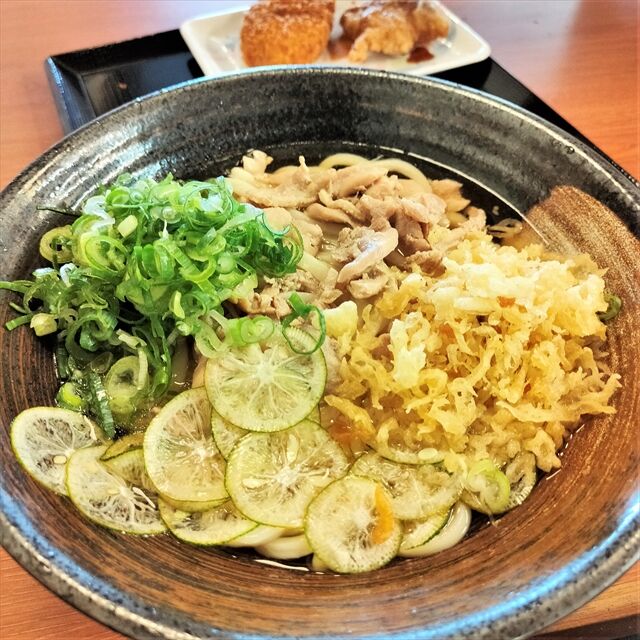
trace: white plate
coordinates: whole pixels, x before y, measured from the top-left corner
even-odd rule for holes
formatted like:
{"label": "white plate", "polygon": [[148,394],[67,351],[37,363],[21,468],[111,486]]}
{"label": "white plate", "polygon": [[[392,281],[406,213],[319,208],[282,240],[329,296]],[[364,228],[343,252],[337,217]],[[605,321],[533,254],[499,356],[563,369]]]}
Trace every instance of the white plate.
{"label": "white plate", "polygon": [[[241,53],[239,35],[244,15],[251,3],[240,4],[232,1],[225,1],[226,7],[218,12],[186,21],[180,28],[180,33],[205,75],[212,76],[225,72],[246,68]],[[481,61],[490,56],[490,48],[487,42],[454,14],[438,2],[434,0],[433,4],[449,19],[450,25],[449,33],[446,39],[439,39],[431,43],[429,49],[433,56],[430,60],[417,63],[409,63],[405,56],[391,57],[372,53],[361,67],[400,72],[416,75],[427,75]],[[337,0],[332,38],[339,37],[342,31],[338,21],[345,9],[354,4],[355,0]],[[354,66],[346,58],[332,60],[326,50],[314,64],[342,66]]]}

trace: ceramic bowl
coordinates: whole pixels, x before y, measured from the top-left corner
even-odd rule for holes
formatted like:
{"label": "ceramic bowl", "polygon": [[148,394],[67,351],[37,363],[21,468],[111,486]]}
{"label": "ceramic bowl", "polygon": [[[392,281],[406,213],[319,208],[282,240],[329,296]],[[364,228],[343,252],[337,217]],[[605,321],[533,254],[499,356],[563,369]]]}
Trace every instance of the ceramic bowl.
{"label": "ceramic bowl", "polygon": [[[503,638],[528,635],[573,610],[612,583],[637,557],[640,541],[637,488],[639,449],[637,430],[640,397],[639,266],[640,200],[637,185],[600,155],[553,126],[505,102],[444,82],[349,69],[289,68],[244,73],[186,84],[130,104],[82,128],[49,150],[6,188],[1,197],[1,279],[25,278],[39,263],[36,242],[45,229],[61,223],[58,215],[36,209],[42,204],[76,205],[96,187],[124,171],[160,175],[170,171],[179,177],[208,177],[228,170],[249,148],[267,149],[279,160],[294,160],[301,152],[312,158],[343,149],[368,154],[403,152],[433,175],[457,173],[471,193],[524,213],[549,196],[557,185],[569,185],[531,213],[531,219],[560,245],[590,251],[608,269],[609,286],[623,297],[624,310],[610,328],[611,365],[623,375],[623,386],[615,398],[617,415],[588,420],[563,453],[563,469],[539,483],[524,506],[477,530],[456,547],[429,558],[396,561],[371,574],[329,575],[260,564],[250,555],[234,557],[226,552],[181,544],[169,536],[141,538],[110,532],[85,521],[67,500],[42,489],[22,471],[11,452],[7,434],[12,417],[29,406],[51,404],[56,386],[51,347],[24,328],[0,334],[2,355],[0,454],[2,461],[0,504],[3,545],[25,568],[64,599],[103,622],[133,637],[254,639],[290,637]],[[3,293],[0,323],[10,315]]]}

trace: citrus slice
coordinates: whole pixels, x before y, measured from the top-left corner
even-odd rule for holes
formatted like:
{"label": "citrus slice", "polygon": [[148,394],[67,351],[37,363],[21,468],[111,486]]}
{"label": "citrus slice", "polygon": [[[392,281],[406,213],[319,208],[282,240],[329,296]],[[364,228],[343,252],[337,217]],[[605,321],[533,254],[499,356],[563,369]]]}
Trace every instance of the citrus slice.
{"label": "citrus slice", "polygon": [[56,407],[34,407],[21,412],[11,423],[11,444],[18,461],[33,478],[48,488],[61,495],[67,495],[65,480],[65,469],[67,461],[76,450],[101,443],[106,440],[98,426],[78,412]]}
{"label": "citrus slice", "polygon": [[523,503],[525,499],[529,496],[537,481],[537,473],[535,455],[530,452],[522,452],[515,457],[507,466],[505,470],[505,474],[510,484],[510,493],[508,502],[505,508],[505,512]]}
{"label": "citrus slice", "polygon": [[501,513],[508,509],[511,489],[509,479],[490,459],[483,459],[472,464],[467,473],[465,481],[465,489],[462,495],[463,501],[470,507],[475,510],[489,515]]}
{"label": "citrus slice", "polygon": [[321,422],[321,416],[320,412],[319,405],[316,405],[307,416],[307,419],[315,422],[319,424],[323,424]]}
{"label": "citrus slice", "polygon": [[222,504],[207,511],[195,513],[190,513],[175,509],[160,498],[159,503],[161,517],[171,532],[179,539],[186,542],[199,545],[222,545],[237,537],[247,533],[258,526],[255,522],[247,519],[239,512],[231,500],[227,500]]}
{"label": "citrus slice", "polygon": [[[326,383],[326,365],[322,351],[318,349],[310,354],[295,353],[280,332],[275,332],[263,343],[222,351],[208,361],[205,374],[205,384],[212,405],[221,416],[236,426],[252,431],[269,432],[285,429],[296,424],[305,418],[320,401]],[[289,328],[287,336],[298,351],[310,351],[317,341],[302,330]]]}
{"label": "citrus slice", "polygon": [[247,517],[260,523],[278,527],[296,528],[302,526],[305,511],[309,503],[317,493],[334,479],[344,474],[349,462],[340,447],[318,424],[308,420],[304,420],[292,428],[274,433],[251,433],[241,439],[232,452],[227,463],[226,480],[227,490],[237,506]]}
{"label": "citrus slice", "polygon": [[373,570],[386,564],[396,555],[402,539],[402,527],[393,514],[391,497],[381,484],[369,478],[350,475],[332,482],[310,503],[305,519],[305,532],[310,545],[317,557],[334,571],[342,573],[358,573]]}
{"label": "citrus slice", "polygon": [[285,529],[277,527],[273,527],[259,524],[259,525],[247,533],[237,537],[227,542],[227,546],[234,547],[256,547],[270,542],[284,535]]}
{"label": "citrus slice", "polygon": [[113,456],[105,460],[106,451],[101,458],[101,461],[108,470],[114,473],[127,482],[141,488],[150,493],[155,494],[155,488],[150,479],[146,471],[144,463],[144,457],[142,448],[138,447],[124,452],[117,456]]}
{"label": "citrus slice", "polygon": [[471,510],[463,502],[458,502],[452,509],[451,514],[443,528],[434,536],[425,543],[418,546],[409,547],[403,543],[400,548],[398,555],[405,557],[422,557],[434,554],[454,546],[463,539],[469,528],[471,521]]}
{"label": "citrus slice", "polygon": [[190,513],[194,513],[207,511],[219,506],[228,500],[228,494],[219,499],[204,501],[199,501],[177,500],[171,498],[163,494],[159,494],[165,503],[171,506],[173,509]]}
{"label": "citrus slice", "polygon": [[144,439],[144,432],[137,432],[135,433],[125,435],[114,442],[107,449],[102,459],[105,460],[116,457],[130,450],[138,448],[142,448]]}
{"label": "citrus slice", "polygon": [[68,494],[74,504],[86,517],[100,525],[126,533],[151,535],[164,532],[166,528],[160,516],[153,493],[146,488],[150,481],[144,477],[145,472],[142,457],[137,450],[123,455],[135,454],[127,461],[127,475],[131,478],[137,478],[140,482],[133,483],[106,466],[100,459],[107,447],[103,445],[76,450],[70,458],[67,467],[66,481]]}
{"label": "citrus slice", "polygon": [[234,425],[224,418],[213,409],[211,412],[211,425],[213,437],[216,444],[222,455],[227,459],[238,441],[245,435],[250,432]]}
{"label": "citrus slice", "polygon": [[183,392],[167,403],[153,419],[146,431],[144,441],[144,458],[147,471],[157,491],[179,505],[183,502],[209,503],[227,498],[224,482],[225,461],[216,446],[212,437],[210,420],[211,408],[204,387]]}
{"label": "citrus slice", "polygon": [[400,553],[425,544],[439,533],[447,524],[451,516],[452,510],[447,510],[434,514],[425,519],[417,520],[408,520],[403,522],[404,533],[400,549]]}
{"label": "citrus slice", "polygon": [[386,459],[375,453],[366,453],[357,459],[350,469],[350,474],[369,477],[382,483],[391,495],[394,513],[396,517],[402,520],[421,519],[442,511],[447,511],[459,498],[462,488],[459,478],[428,464],[415,465],[403,464]]}
{"label": "citrus slice", "polygon": [[269,558],[282,560],[295,559],[310,555],[312,551],[304,534],[299,534],[292,536],[283,536],[262,545],[256,546],[256,551]]}

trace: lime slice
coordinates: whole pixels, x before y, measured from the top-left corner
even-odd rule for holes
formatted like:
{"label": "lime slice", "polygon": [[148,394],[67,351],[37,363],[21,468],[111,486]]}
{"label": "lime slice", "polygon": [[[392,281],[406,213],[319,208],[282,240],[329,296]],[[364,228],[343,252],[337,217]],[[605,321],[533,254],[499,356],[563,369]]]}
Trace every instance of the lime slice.
{"label": "lime slice", "polygon": [[454,546],[463,539],[469,528],[471,521],[471,509],[461,502],[458,502],[453,508],[449,517],[444,527],[434,536],[422,545],[409,547],[404,541],[400,548],[398,555],[405,557],[422,557],[434,554]]}
{"label": "lime slice", "polygon": [[211,410],[211,425],[213,437],[216,445],[226,460],[237,443],[242,437],[250,432],[234,425],[222,417],[215,410]]}
{"label": "lime slice", "polygon": [[228,496],[226,495],[219,499],[207,501],[199,501],[177,500],[171,498],[163,494],[159,494],[165,503],[171,506],[173,509],[190,513],[202,512],[207,511],[219,506],[228,500]]}
{"label": "lime slice", "polygon": [[269,558],[282,560],[295,559],[310,555],[312,551],[304,534],[299,534],[294,536],[283,536],[262,545],[256,546],[256,551]]}
{"label": "lime slice", "polygon": [[173,501],[207,503],[224,499],[227,495],[224,485],[224,474],[225,462],[212,439],[210,418],[211,408],[204,388],[196,388],[181,393],[164,406],[151,422],[145,434],[144,445],[144,458],[147,471],[158,492]]}
{"label": "lime slice", "polygon": [[393,514],[391,497],[381,484],[369,478],[349,475],[327,486],[310,504],[305,519],[305,531],[310,545],[317,557],[331,569],[341,573],[357,573],[373,570],[386,564],[396,555],[402,539],[402,527]]}
{"label": "lime slice", "polygon": [[127,476],[140,480],[134,484],[108,468],[100,459],[108,447],[102,446],[79,449],[71,457],[67,465],[66,483],[69,496],[74,504],[86,517],[100,525],[123,532],[135,534],[155,534],[164,532],[166,528],[160,516],[153,493],[146,488],[150,482],[145,476],[143,458],[137,450],[122,455],[127,456],[133,455],[122,466],[127,469]]}
{"label": "lime slice", "polygon": [[537,473],[535,455],[530,452],[522,452],[515,457],[507,466],[505,470],[505,474],[510,484],[510,491],[509,500],[505,508],[505,512],[523,503],[525,499],[529,496],[537,481]]}
{"label": "lime slice", "polygon": [[10,428],[12,448],[19,462],[31,476],[46,487],[61,495],[67,495],[65,480],[65,469],[67,461],[76,450],[103,442],[105,438],[100,429],[86,417],[75,411],[54,407],[34,407],[21,412],[13,421]]}
{"label": "lime slice", "polygon": [[501,513],[508,509],[511,488],[509,478],[489,459],[483,459],[472,464],[467,473],[465,481],[465,489],[462,495],[463,501],[470,507],[475,510],[489,515]]}
{"label": "lime slice", "polygon": [[122,453],[105,460],[106,451],[101,458],[101,461],[107,469],[117,475],[128,483],[139,487],[150,493],[155,494],[155,489],[146,471],[144,463],[143,449],[139,447]]}
{"label": "lime slice", "polygon": [[130,450],[143,447],[144,432],[135,432],[137,433],[128,434],[120,438],[108,447],[102,459],[105,461],[118,456]]}
{"label": "lime slice", "polygon": [[366,453],[356,460],[350,470],[350,474],[372,478],[382,483],[391,495],[394,513],[401,520],[423,519],[433,514],[448,510],[459,498],[462,488],[459,478],[428,464],[415,465],[403,464],[386,459],[375,453]]}
{"label": "lime slice", "polygon": [[227,546],[234,547],[257,547],[261,545],[266,544],[284,535],[286,529],[259,524],[259,525],[247,533],[237,537],[227,542]]}
{"label": "lime slice", "polygon": [[344,474],[349,462],[338,444],[316,423],[305,420],[290,429],[274,433],[250,433],[241,440],[233,450],[227,463],[226,486],[237,507],[248,517],[260,523],[278,527],[296,528],[302,526],[305,511],[309,503],[317,493],[334,479]]}
{"label": "lime slice", "polygon": [[[310,355],[301,355],[293,351],[280,332],[274,332],[268,340],[261,344],[255,344],[223,351],[208,361],[205,374],[205,383],[209,397],[216,411],[224,418],[236,426],[252,431],[269,432],[285,429],[296,424],[305,418],[319,402],[324,390],[326,379],[326,365],[322,351],[318,349]],[[289,328],[288,336],[296,349],[303,351],[312,349],[316,340],[301,330]]]}
{"label": "lime slice", "polygon": [[309,414],[308,413],[307,419],[317,423],[321,425],[321,417],[320,412],[319,405],[316,405]]}
{"label": "lime slice", "polygon": [[451,516],[452,510],[448,510],[434,514],[425,519],[417,520],[408,520],[403,522],[404,533],[400,549],[400,553],[425,544],[440,532],[447,524]]}
{"label": "lime slice", "polygon": [[160,498],[159,503],[161,517],[171,532],[179,539],[186,542],[199,545],[219,545],[224,544],[237,537],[247,533],[258,526],[255,522],[247,519],[239,512],[231,500],[227,500],[222,504],[207,511],[196,513],[190,513],[175,509]]}

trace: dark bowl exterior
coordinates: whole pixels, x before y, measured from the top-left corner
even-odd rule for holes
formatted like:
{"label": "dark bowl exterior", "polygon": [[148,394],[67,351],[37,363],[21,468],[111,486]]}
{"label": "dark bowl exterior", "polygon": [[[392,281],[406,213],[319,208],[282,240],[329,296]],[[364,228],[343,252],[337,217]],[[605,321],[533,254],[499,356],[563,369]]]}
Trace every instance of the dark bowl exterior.
{"label": "dark bowl exterior", "polygon": [[[263,70],[190,83],[134,102],[82,128],[53,147],[7,187],[0,198],[1,279],[25,278],[38,263],[36,245],[43,230],[59,222],[56,215],[35,208],[47,204],[76,205],[98,185],[125,171],[157,175],[170,171],[179,177],[209,177],[229,169],[248,148],[263,148],[288,161],[299,153],[318,155],[342,149],[400,150],[455,169],[476,180],[521,212],[547,197],[556,185],[573,185],[614,211],[622,247],[603,254],[625,289],[625,331],[612,330],[612,354],[624,377],[616,417],[596,419],[578,433],[563,457],[563,469],[540,484],[525,506],[501,518],[497,527],[486,526],[454,548],[431,558],[395,562],[375,573],[353,576],[327,575],[281,569],[218,551],[186,546],[169,537],[141,538],[109,532],[84,520],[67,501],[48,492],[25,475],[12,455],[7,433],[13,416],[29,406],[51,403],[56,384],[50,349],[25,329],[0,333],[4,365],[0,386],[2,401],[0,512],[3,545],[27,569],[61,597],[105,623],[134,637],[190,638],[194,637],[243,638],[290,637],[504,638],[525,636],[551,623],[605,588],[637,558],[640,545],[637,483],[640,453],[636,429],[640,394],[637,350],[640,270],[635,237],[640,236],[640,197],[635,183],[586,146],[539,119],[504,102],[445,82],[349,69],[293,68]],[[3,293],[0,320],[4,325],[9,313]]]}

